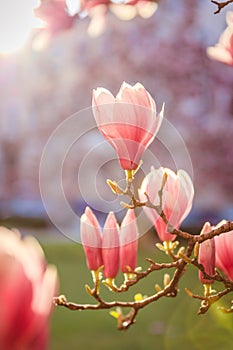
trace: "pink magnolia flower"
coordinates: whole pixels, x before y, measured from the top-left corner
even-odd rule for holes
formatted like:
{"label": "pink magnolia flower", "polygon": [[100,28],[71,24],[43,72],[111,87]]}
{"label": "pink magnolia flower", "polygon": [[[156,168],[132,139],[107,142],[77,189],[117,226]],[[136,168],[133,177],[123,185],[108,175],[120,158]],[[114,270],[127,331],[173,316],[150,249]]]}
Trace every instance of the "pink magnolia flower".
{"label": "pink magnolia flower", "polygon": [[[215,241],[216,263],[216,267],[218,267],[226,276],[229,280],[233,281],[233,231],[230,231],[214,237]],[[216,224],[216,228],[227,222],[224,220],[217,225]]]}
{"label": "pink magnolia flower", "polygon": [[219,42],[213,47],[211,47],[207,48],[207,55],[212,59],[231,65],[233,65],[233,12],[228,12],[226,16],[226,20],[228,25],[227,27],[222,34],[219,39]]}
{"label": "pink magnolia flower", "polygon": [[[198,262],[203,265],[205,271],[208,275],[213,276],[215,273],[215,241],[212,237],[212,239],[207,240],[200,244],[198,259]],[[199,278],[202,284],[211,284],[215,281],[208,279],[206,279],[201,271],[199,271]],[[211,226],[209,222],[206,222],[203,227],[201,233],[202,234],[208,233],[212,230]]]}
{"label": "pink magnolia flower", "polygon": [[128,210],[123,220],[121,225],[120,236],[120,265],[122,272],[127,273],[130,271],[126,268],[128,267],[132,270],[134,270],[136,266],[137,256],[138,242],[138,238],[139,236],[138,231],[135,214],[134,215],[134,210],[129,209],[131,210]]}
{"label": "pink magnolia flower", "polygon": [[46,262],[41,248],[35,239],[32,237],[21,238],[19,233],[0,227],[0,321],[1,325],[0,332],[0,346],[1,350],[43,350],[47,349],[48,335],[48,322],[52,307],[52,299],[56,292],[57,286],[57,273],[55,267],[50,265],[46,266]]}
{"label": "pink magnolia flower", "polygon": [[155,102],[151,96],[142,85],[138,83],[132,86],[124,82],[115,98],[109,91],[103,88],[98,88],[93,91],[93,98],[92,103],[94,116],[98,127],[101,133],[116,151],[122,168],[126,170],[135,170],[138,166],[141,159],[142,155],[145,150],[153,140],[160,127],[163,116],[163,109],[157,116]]}
{"label": "pink magnolia flower", "polygon": [[87,207],[84,214],[81,217],[81,223],[80,227],[81,239],[86,257],[87,266],[91,270],[96,271],[99,267],[103,265],[102,254],[101,250],[102,246],[102,240],[101,229],[99,223],[94,214],[89,207]]}
{"label": "pink magnolia flower", "polygon": [[[177,175],[170,169],[161,167],[155,170],[152,166],[150,173],[145,177],[139,190],[139,196],[141,201],[147,200],[145,193],[149,196],[151,202],[155,205],[159,205],[159,199],[158,192],[161,188],[162,183],[164,180],[165,173],[168,176],[162,192],[162,208],[170,224],[175,228],[179,228],[182,222],[191,210],[194,193],[194,190],[192,182],[188,174],[183,170],[178,170]],[[161,241],[173,241],[176,236],[169,233],[167,226],[161,217],[157,213],[155,209],[146,207],[143,208],[146,214],[155,227],[156,230]]]}
{"label": "pink magnolia flower", "polygon": [[107,218],[103,229],[102,250],[102,254],[104,269],[104,274],[105,278],[115,278],[118,272],[119,268],[119,236],[118,225],[115,216],[113,212],[110,212]]}

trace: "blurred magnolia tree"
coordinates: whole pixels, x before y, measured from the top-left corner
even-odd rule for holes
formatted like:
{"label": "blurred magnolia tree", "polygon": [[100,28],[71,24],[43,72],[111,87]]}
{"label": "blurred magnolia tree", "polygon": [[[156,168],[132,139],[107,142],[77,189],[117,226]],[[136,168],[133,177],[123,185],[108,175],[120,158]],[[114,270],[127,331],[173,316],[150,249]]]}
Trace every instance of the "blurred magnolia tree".
{"label": "blurred magnolia tree", "polygon": [[[56,126],[70,115],[90,105],[90,93],[95,86],[102,85],[116,92],[120,81],[126,80],[132,82],[140,81],[147,85],[148,90],[155,92],[160,106],[165,99],[167,103],[166,116],[181,134],[190,153],[194,170],[199,169],[195,181],[197,192],[195,207],[201,210],[211,207],[212,211],[227,211],[232,205],[232,177],[231,173],[232,159],[231,135],[232,129],[232,95],[233,73],[230,64],[226,65],[210,60],[206,54],[206,48],[215,44],[224,28],[225,16],[224,9],[217,15],[213,15],[213,4],[209,1],[160,1],[156,7],[154,2],[131,2],[126,4],[92,1],[85,2],[45,0],[32,2],[27,16],[36,15],[38,28],[34,31],[28,46],[12,55],[1,55],[0,60],[1,69],[0,78],[1,84],[6,87],[1,90],[1,157],[3,165],[0,172],[1,182],[1,198],[39,199],[38,175],[39,163],[43,148],[49,136]],[[86,34],[92,20],[88,17],[89,10],[100,5],[105,7],[104,22],[105,30],[101,36],[92,39]],[[69,170],[74,162],[81,163],[81,153],[70,159],[68,166],[68,174],[65,178],[65,192],[70,201],[81,200],[82,196]],[[121,21],[108,10],[110,5],[133,13],[138,15],[126,23]],[[143,13],[141,5],[148,5],[156,11],[151,17],[146,19],[141,17]],[[222,45],[230,41],[231,25],[229,26]],[[7,13],[11,14],[13,4],[10,0],[5,8],[5,18]],[[23,19],[19,15],[11,28],[19,27]],[[231,51],[228,45],[226,49],[229,64]],[[49,172],[53,177],[54,167],[51,161]],[[154,143],[151,147],[152,152],[156,151],[158,145]],[[84,151],[89,146],[84,143],[82,147]],[[220,172],[218,164],[224,164]],[[169,159],[164,162],[170,167]],[[62,141],[56,151],[62,148]],[[221,141],[224,134],[224,142]],[[200,189],[205,188],[205,192]]]}

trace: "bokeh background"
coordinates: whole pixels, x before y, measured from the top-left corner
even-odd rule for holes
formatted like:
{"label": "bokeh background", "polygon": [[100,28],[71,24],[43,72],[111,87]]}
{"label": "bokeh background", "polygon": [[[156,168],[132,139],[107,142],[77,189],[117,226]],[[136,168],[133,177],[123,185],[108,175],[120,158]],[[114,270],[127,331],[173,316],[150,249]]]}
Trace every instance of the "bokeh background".
{"label": "bokeh background", "polygon": [[[215,6],[208,0],[160,0],[158,8],[154,15],[147,20],[138,16],[130,21],[121,21],[111,13],[107,14],[104,32],[98,36],[88,34],[89,18],[78,18],[70,24],[62,24],[62,19],[53,11],[49,17],[53,24],[48,31],[39,29],[33,31],[30,38],[21,49],[13,53],[0,53],[0,217],[2,224],[20,227],[23,234],[34,233],[44,246],[47,258],[58,266],[61,283],[61,291],[73,300],[88,301],[83,285],[90,280],[81,247],[66,239],[50,221],[42,202],[40,194],[39,177],[40,160],[45,146],[52,132],[70,116],[91,106],[92,89],[100,86],[109,89],[113,94],[117,93],[123,81],[133,84],[140,81],[155,99],[159,110],[165,101],[165,118],[173,125],[181,136],[191,157],[194,184],[196,193],[193,210],[184,225],[197,232],[206,219],[215,224],[223,218],[233,220],[233,150],[232,146],[233,120],[233,68],[211,60],[206,55],[206,48],[215,44],[226,26],[225,19],[226,12],[233,9],[231,5],[214,16]],[[165,300],[145,310],[138,318],[138,323],[128,332],[120,335],[114,328],[114,320],[106,313],[72,313],[66,310],[56,310],[53,317],[51,349],[85,349],[90,346],[96,349],[177,349],[185,345],[192,349],[202,349],[207,346],[213,349],[229,349],[232,336],[232,319],[216,312],[216,308],[206,316],[196,317],[198,302],[190,301],[182,291],[177,300]],[[83,156],[100,141],[100,136],[94,131],[91,137],[84,137],[80,150],[67,157],[63,181],[65,196],[79,216],[85,208],[86,200],[81,194],[89,189],[89,176],[81,191],[77,184],[77,176]],[[63,142],[62,137],[57,143],[47,170],[47,184],[51,190],[51,203],[57,203],[56,190],[53,179],[57,176],[56,154],[62,152]],[[156,234],[152,231],[142,239],[139,261],[145,267],[144,257],[150,254],[161,260],[161,256],[153,250]],[[107,177],[120,179],[124,176],[116,161],[108,164],[99,182],[104,184]],[[156,140],[150,147],[151,152],[156,153],[162,166],[171,166],[171,159]],[[196,272],[190,268],[190,276],[184,282],[198,291]],[[174,137],[173,149],[176,158],[184,154]],[[148,294],[155,283],[153,278],[144,285]],[[19,24],[12,15],[11,25],[16,33]],[[96,174],[95,161],[90,163],[89,174]],[[95,207],[96,196],[94,192],[90,203]],[[100,190],[104,193],[109,190],[105,185]],[[6,5],[0,1],[0,11]],[[58,204],[57,215],[62,217]],[[18,17],[23,13],[19,6]],[[168,142],[173,143],[171,134]],[[163,279],[158,273],[157,279]]]}

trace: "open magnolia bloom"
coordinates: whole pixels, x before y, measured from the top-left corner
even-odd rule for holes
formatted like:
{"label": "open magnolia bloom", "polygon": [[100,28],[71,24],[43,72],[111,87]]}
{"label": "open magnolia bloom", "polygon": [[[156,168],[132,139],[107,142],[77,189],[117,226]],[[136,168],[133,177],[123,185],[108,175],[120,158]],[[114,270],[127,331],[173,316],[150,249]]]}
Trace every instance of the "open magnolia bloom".
{"label": "open magnolia bloom", "polygon": [[[184,219],[185,219],[191,210],[194,193],[194,190],[192,182],[188,174],[183,170],[178,170],[176,175],[171,169],[160,167],[158,170],[152,167],[150,173],[145,177],[139,190],[139,196],[141,201],[146,201],[147,199],[145,192],[149,197],[150,201],[155,205],[159,205],[159,197],[158,193],[161,188],[163,182],[165,181],[162,193],[162,209],[169,223],[175,228],[179,228]],[[151,222],[153,223],[161,241],[170,241],[174,240],[176,236],[168,232],[169,231],[167,225],[154,208],[142,207]]]}
{"label": "open magnolia bloom", "polygon": [[116,151],[122,168],[125,170],[136,170],[140,162],[143,153],[153,140],[160,127],[163,116],[163,109],[157,116],[155,102],[151,96],[143,86],[139,83],[132,86],[124,82],[115,98],[107,89],[99,88],[93,91],[93,97],[92,104],[94,116],[99,130]]}
{"label": "open magnolia bloom", "polygon": [[207,48],[207,55],[212,59],[231,65],[233,65],[233,12],[228,12],[226,16],[226,21],[228,25],[228,26],[224,31],[221,36],[220,35],[219,42],[213,47],[211,47]]}
{"label": "open magnolia bloom", "polygon": [[[217,267],[221,270],[230,281],[233,281],[233,231],[230,231],[214,237],[215,241],[216,266]],[[227,221],[224,220],[217,224],[215,228],[219,227]]]}
{"label": "open magnolia bloom", "polygon": [[0,350],[43,350],[47,349],[48,335],[48,323],[52,308],[52,300],[57,291],[57,276],[56,267],[47,265],[41,248],[36,240],[32,237],[21,238],[19,233],[0,227],[0,321],[1,325],[0,332]]}

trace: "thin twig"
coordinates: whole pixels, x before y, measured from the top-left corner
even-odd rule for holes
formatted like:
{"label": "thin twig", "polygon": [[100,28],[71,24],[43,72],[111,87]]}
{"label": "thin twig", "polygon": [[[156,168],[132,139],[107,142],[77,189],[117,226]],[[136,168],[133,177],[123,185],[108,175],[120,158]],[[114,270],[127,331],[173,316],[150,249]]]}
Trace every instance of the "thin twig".
{"label": "thin twig", "polygon": [[231,3],[233,3],[233,0],[226,1],[224,2],[220,2],[212,0],[210,1],[215,4],[216,6],[217,4],[218,9],[213,13],[215,14],[220,13],[220,12],[223,8]]}

